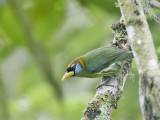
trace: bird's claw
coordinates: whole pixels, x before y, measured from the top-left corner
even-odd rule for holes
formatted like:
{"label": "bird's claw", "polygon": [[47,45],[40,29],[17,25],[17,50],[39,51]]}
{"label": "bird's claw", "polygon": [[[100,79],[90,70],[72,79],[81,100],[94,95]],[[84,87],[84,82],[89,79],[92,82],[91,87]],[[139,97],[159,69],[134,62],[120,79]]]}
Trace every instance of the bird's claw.
{"label": "bird's claw", "polygon": [[109,84],[107,80],[106,80],[104,81],[103,81],[96,86],[96,90],[98,90],[100,87],[105,86],[116,87],[116,86]]}

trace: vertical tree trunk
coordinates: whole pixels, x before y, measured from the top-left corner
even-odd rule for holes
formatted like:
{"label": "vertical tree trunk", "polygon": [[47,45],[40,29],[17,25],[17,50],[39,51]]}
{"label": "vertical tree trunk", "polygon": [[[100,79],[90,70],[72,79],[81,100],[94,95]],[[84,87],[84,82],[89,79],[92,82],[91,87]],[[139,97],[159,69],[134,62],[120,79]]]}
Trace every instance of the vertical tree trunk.
{"label": "vertical tree trunk", "polygon": [[140,99],[140,103],[144,119],[147,120],[160,120],[160,70],[158,66],[158,62],[152,38],[145,15],[144,15],[140,0],[118,0],[118,1],[121,11],[122,16],[125,23],[130,44],[134,55],[139,72],[140,78],[140,93],[139,91]]}

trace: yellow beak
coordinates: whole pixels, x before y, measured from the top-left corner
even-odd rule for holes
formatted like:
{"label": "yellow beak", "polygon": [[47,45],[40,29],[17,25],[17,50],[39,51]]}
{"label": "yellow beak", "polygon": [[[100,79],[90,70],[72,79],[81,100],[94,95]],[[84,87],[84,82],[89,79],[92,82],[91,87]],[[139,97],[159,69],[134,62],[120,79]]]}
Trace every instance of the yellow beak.
{"label": "yellow beak", "polygon": [[70,77],[70,76],[74,75],[74,72],[72,71],[68,72],[66,72],[63,77],[62,80],[63,81]]}

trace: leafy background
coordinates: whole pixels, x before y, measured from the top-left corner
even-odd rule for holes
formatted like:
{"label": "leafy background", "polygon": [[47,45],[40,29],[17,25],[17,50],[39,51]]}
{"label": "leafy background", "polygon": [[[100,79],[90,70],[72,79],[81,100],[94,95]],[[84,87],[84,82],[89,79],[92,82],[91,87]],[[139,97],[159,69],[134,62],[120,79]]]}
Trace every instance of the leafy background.
{"label": "leafy background", "polygon": [[[100,79],[72,78],[62,83],[61,79],[66,70],[67,65],[75,58],[95,48],[107,45],[112,41],[113,37],[111,27],[112,23],[118,21],[120,17],[120,13],[119,8],[115,5],[116,0],[108,1],[110,0],[22,0],[0,0],[0,120],[78,120],[82,117],[82,113],[85,107],[94,95],[96,86]],[[134,60],[131,71],[125,85],[123,95],[118,104],[118,109],[113,111],[112,116],[112,120],[142,120],[142,115],[139,104],[138,95],[138,73]],[[153,36],[156,49],[159,58],[160,60],[160,41],[159,36],[160,30],[160,26],[150,18],[148,18],[149,25]],[[160,13],[155,10],[157,15]]]}

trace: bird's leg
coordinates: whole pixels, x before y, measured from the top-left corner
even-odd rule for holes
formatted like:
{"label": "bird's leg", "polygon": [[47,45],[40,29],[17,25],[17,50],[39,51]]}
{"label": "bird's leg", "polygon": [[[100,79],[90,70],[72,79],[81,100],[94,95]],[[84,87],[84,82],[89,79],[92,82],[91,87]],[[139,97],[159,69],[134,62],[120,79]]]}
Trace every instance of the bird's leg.
{"label": "bird's leg", "polygon": [[106,86],[115,87],[115,86],[108,83],[110,81],[108,81],[111,77],[110,76],[108,77],[109,76],[104,76],[102,79],[101,83],[96,86],[96,90],[101,87],[104,86]]}
{"label": "bird's leg", "polygon": [[122,62],[119,62],[111,64],[108,68],[103,71],[105,73],[106,71],[106,76],[103,76],[102,79],[101,83],[95,88],[97,89],[101,87],[104,86],[116,87],[115,83],[113,83],[115,84],[111,83],[112,77],[113,79],[116,75],[117,77],[117,75],[120,71],[121,70],[121,66]]}
{"label": "bird's leg", "polygon": [[102,79],[101,83],[97,86],[96,85],[96,90],[101,87],[104,86],[117,87],[112,83],[110,82],[113,77],[117,76],[117,75],[120,71],[121,70],[122,62],[118,62],[114,63],[109,66],[105,69],[104,68],[101,72],[101,74],[105,74],[104,75],[102,78]]}

